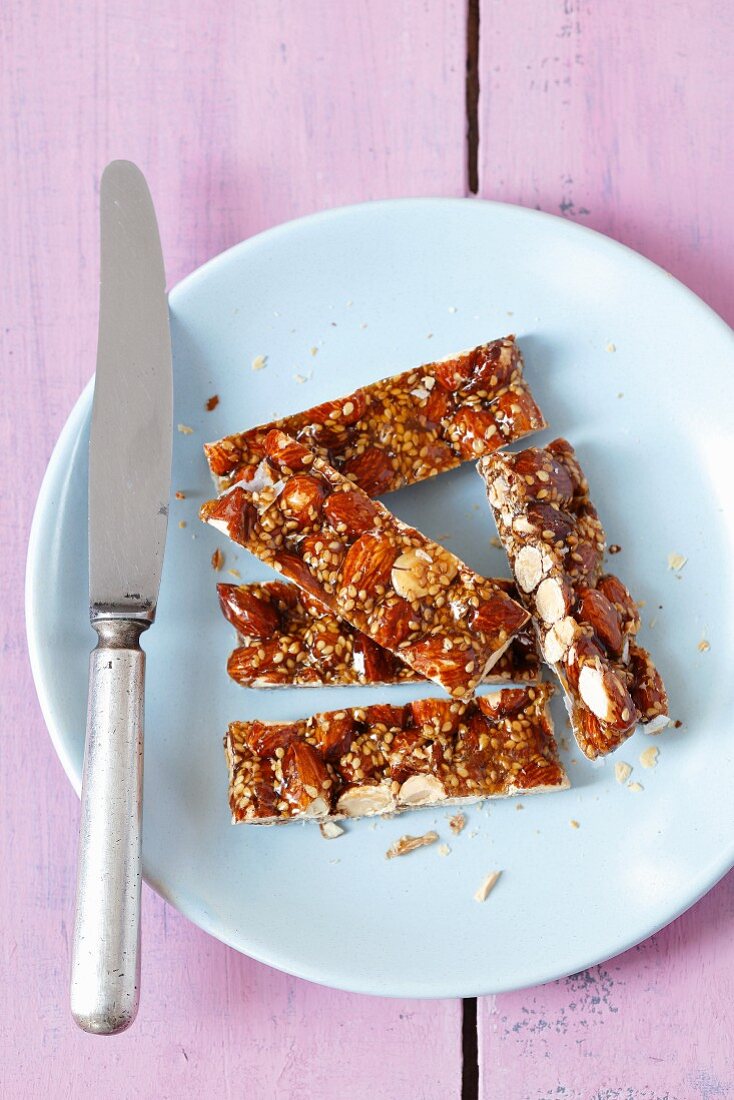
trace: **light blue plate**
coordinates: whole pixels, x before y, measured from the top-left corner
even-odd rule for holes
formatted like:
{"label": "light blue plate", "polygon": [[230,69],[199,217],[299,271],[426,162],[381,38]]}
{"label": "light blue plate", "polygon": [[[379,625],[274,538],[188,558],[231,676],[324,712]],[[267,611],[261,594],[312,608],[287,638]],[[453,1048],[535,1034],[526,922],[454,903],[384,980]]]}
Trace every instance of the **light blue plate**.
{"label": "light blue plate", "polygon": [[[174,433],[173,484],[187,499],[173,500],[158,619],[144,641],[148,654],[144,856],[147,880],[171,903],[208,932],[259,960],[317,982],[377,994],[436,997],[486,994],[543,982],[615,955],[667,923],[707,891],[734,864],[733,475],[734,343],[729,327],[671,276],[622,246],[564,220],[509,206],[461,200],[408,200],[345,208],[294,222],[239,245],[192,274],[171,293],[175,361],[176,421],[194,428],[193,434]],[[574,789],[556,794],[470,808],[465,832],[453,838],[444,812],[416,811],[390,821],[351,823],[344,837],[326,842],[313,825],[255,829],[229,825],[222,737],[228,721],[255,716],[290,719],[323,709],[417,696],[416,688],[245,691],[228,680],[224,664],[233,639],[218,610],[210,555],[219,546],[246,581],[273,574],[199,523],[196,509],[212,493],[201,443],[350,390],[364,383],[510,332],[519,334],[529,378],[552,428],[535,442],[565,434],[577,448],[610,540],[623,548],[610,563],[644,604],[642,642],[651,648],[670,688],[672,713],[683,725],[653,740],[638,734],[602,766],[587,763],[573,744],[564,754]],[[31,539],[27,591],[28,634],[36,684],[51,737],[72,783],[78,790],[83,748],[88,653],[95,640],[87,621],[86,479],[91,384],[80,397],[57,444],[40,493]],[[478,474],[469,466],[389,497],[389,507],[487,574],[507,574]],[[388,862],[384,852],[395,838],[435,827],[452,851],[442,858],[437,845]],[[472,898],[483,877],[497,868],[504,874],[486,904]],[[631,763],[637,794],[614,780],[617,760]],[[653,742],[661,751],[656,769],[643,769],[639,754]],[[671,552],[689,559],[679,574],[667,568]],[[562,708],[556,706],[558,733],[567,735]],[[209,414],[204,401],[216,392],[221,403]],[[251,362],[266,354],[266,369],[253,373]]]}

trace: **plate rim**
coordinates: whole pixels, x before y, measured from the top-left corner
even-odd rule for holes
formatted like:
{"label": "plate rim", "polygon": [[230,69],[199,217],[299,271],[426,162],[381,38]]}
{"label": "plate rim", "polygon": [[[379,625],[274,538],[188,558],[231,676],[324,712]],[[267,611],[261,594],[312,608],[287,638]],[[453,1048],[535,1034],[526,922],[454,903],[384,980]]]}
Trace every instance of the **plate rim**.
{"label": "plate rim", "polygon": [[[573,970],[560,973],[551,967],[528,982],[497,983],[490,989],[480,986],[459,991],[434,980],[428,992],[413,979],[403,979],[387,988],[379,979],[376,983],[347,981],[329,970],[328,964],[299,965],[295,959],[274,958],[267,950],[244,949],[228,931],[228,926],[214,918],[187,895],[174,893],[144,867],[144,880],[165,901],[173,906],[188,920],[229,947],[279,971],[321,985],[354,993],[401,998],[437,999],[491,995],[535,987],[615,958],[670,924],[699,901],[734,867],[734,836],[728,849],[722,849],[710,868],[677,908],[662,921],[652,921],[639,936],[621,937],[615,948],[581,961]],[[657,278],[663,277],[700,314],[734,344],[734,332],[723,317],[674,275],[634,249],[598,231],[554,214],[499,201],[456,197],[405,197],[342,205],[283,222],[235,244],[196,267],[171,288],[168,299],[171,307],[221,266],[238,258],[240,254],[287,236],[295,228],[308,227],[358,213],[396,209],[403,207],[472,207],[545,223],[554,222],[556,231],[594,243],[599,250],[639,265]],[[94,380],[93,374],[75,401],[52,450],[37,497],[30,528],[25,577],[24,606],[31,671],[43,718],[55,751],[76,794],[80,795],[81,775],[76,770],[55,716],[49,687],[43,676],[39,622],[34,611],[35,589],[42,576],[42,549],[41,529],[51,503],[53,491],[62,477],[62,457],[78,440],[91,409]]]}

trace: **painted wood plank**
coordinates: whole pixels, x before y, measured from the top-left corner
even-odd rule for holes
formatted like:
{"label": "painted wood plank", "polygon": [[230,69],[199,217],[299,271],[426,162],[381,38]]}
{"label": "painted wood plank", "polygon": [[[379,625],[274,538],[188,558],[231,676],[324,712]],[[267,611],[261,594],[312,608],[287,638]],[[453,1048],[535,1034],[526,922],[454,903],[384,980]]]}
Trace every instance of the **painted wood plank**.
{"label": "painted wood plank", "polygon": [[171,282],[230,244],[267,226],[326,206],[401,194],[464,194],[464,1],[413,4],[382,0],[200,0],[195,4],[37,0],[9,0],[0,12],[4,50],[0,102],[5,153],[0,160],[4,386],[0,414],[1,463],[0,504],[2,639],[0,853],[8,900],[2,907],[0,1018],[3,1050],[0,1091],[9,1097],[286,1097],[291,1098],[456,1097],[460,1080],[461,1010],[460,1002],[401,1002],[350,996],[296,981],[239,956],[197,930],[146,890],[142,1010],[134,1030],[112,1041],[78,1034],[67,1012],[69,923],[72,906],[78,805],[56,761],[38,709],[25,654],[22,597],[25,548],[34,499],[50,450],[74,400],[93,370],[96,334],[97,226],[95,183],[107,159],[130,156],[145,169],[156,201]]}
{"label": "painted wood plank", "polygon": [[[626,0],[610,5],[583,0],[521,0],[511,5],[498,0],[481,0],[480,195],[537,207],[608,233],[663,265],[727,317],[734,320],[734,217],[730,203],[732,122],[729,106],[734,55],[734,9],[724,0],[672,0],[663,7]],[[478,1007],[482,1096],[611,1100],[682,1100],[734,1096],[732,1046],[734,975],[734,951],[725,934],[734,906],[734,876],[730,876],[690,912],[637,949],[584,974],[539,989],[484,1000]]]}
{"label": "painted wood plank", "polygon": [[731,322],[734,318],[734,220],[731,209],[733,118],[731,107],[731,72],[734,50],[734,6],[727,0],[669,0],[664,6],[625,0],[609,4],[586,0],[481,0],[480,195],[533,207],[569,217],[621,240],[671,271]]}

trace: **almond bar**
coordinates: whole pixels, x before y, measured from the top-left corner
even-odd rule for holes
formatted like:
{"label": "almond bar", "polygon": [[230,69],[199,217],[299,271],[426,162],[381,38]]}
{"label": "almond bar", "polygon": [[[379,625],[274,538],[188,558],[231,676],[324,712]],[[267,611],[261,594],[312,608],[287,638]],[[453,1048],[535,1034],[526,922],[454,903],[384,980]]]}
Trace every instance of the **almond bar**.
{"label": "almond bar", "polygon": [[545,683],[536,687],[503,690],[466,702],[444,699],[425,699],[402,706],[378,705],[328,712],[290,723],[253,721],[232,723],[224,740],[229,773],[229,794],[233,823],[272,824],[306,818],[323,820],[390,814],[418,806],[464,804],[482,799],[567,789],[569,781],[559,760],[548,703],[554,687]]}
{"label": "almond bar", "polygon": [[296,438],[361,487],[370,496],[376,496],[435,475],[490,452],[545,426],[545,421],[523,377],[523,359],[512,335],[460,354],[378,381],[339,399],[205,445],[207,461],[220,491],[237,481],[251,479],[265,452],[265,440],[271,430],[278,429]]}
{"label": "almond bar", "polygon": [[[335,615],[320,601],[289,583],[275,582],[239,585],[223,582],[217,586],[221,611],[237,632],[238,644],[229,657],[227,669],[233,680],[247,687],[378,685],[421,681],[422,677],[393,654]],[[534,632],[526,625],[514,637],[511,644],[486,676],[485,683],[538,683],[540,664]],[[492,583],[516,599],[515,586],[509,581],[495,579]]]}
{"label": "almond bar", "polygon": [[452,697],[468,698],[509,646],[513,636],[530,618],[521,606],[442,547],[404,523],[300,443],[275,430],[265,440],[266,456],[251,482],[234,485],[225,495],[202,506],[202,518],[220,529],[380,645],[394,653],[419,674],[441,685]]}
{"label": "almond bar", "polygon": [[543,449],[531,448],[515,454],[486,456],[478,463],[502,542],[507,551],[521,598],[531,613],[544,658],[561,680],[574,732],[582,751],[591,758],[612,752],[633,733],[639,723],[651,734],[668,724],[668,701],[663,682],[647,651],[634,642],[640,625],[637,607],[619,578],[601,571],[606,536],[589,495],[589,486],[569,442],[559,438]]}

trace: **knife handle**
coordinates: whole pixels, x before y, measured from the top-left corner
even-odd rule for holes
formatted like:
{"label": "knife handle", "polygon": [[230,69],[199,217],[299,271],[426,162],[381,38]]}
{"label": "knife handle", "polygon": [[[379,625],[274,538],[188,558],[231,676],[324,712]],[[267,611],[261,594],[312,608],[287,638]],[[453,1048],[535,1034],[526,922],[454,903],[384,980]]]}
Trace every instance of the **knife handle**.
{"label": "knife handle", "polygon": [[71,1011],[78,1025],[86,1032],[111,1035],[128,1027],[137,1015],[140,979],[140,927],[144,690],[145,655],[140,646],[140,636],[148,623],[117,619],[101,619],[93,623],[99,642],[90,657],[88,706],[82,792],[75,919],[71,966]]}

